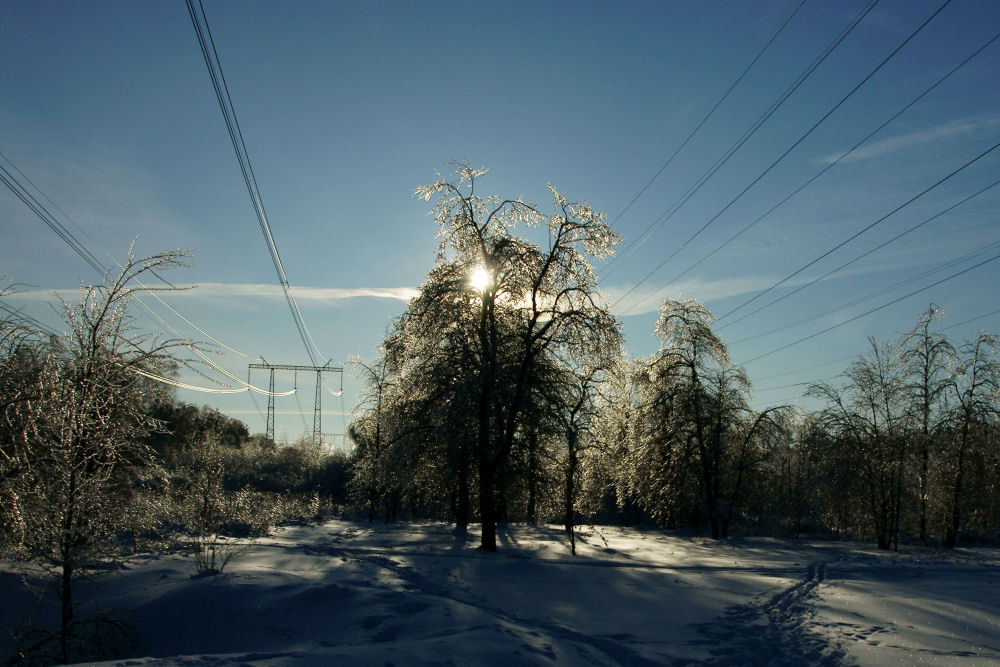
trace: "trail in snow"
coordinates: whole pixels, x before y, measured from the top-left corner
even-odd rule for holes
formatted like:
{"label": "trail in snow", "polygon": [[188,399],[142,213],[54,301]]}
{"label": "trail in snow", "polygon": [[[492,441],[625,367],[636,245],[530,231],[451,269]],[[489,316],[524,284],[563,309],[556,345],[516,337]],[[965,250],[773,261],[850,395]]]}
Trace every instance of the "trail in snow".
{"label": "trail in snow", "polygon": [[712,658],[699,661],[683,661],[678,664],[787,666],[810,665],[829,667],[845,664],[845,652],[837,642],[811,629],[815,612],[811,605],[817,598],[816,588],[826,579],[826,562],[814,562],[808,566],[803,579],[759,602],[733,606],[726,609],[722,617],[709,623],[700,624],[695,628],[704,637],[690,643],[705,647]]}

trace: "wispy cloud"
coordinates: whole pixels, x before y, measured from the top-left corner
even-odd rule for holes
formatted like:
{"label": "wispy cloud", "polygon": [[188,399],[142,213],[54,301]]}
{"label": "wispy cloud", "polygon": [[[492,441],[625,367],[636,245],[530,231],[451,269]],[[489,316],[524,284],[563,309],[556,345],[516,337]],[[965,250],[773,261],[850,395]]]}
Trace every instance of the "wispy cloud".
{"label": "wispy cloud", "polygon": [[[325,302],[358,298],[383,298],[399,300],[406,302],[418,294],[417,289],[410,287],[367,287],[345,288],[313,287],[293,286],[290,291],[298,301]],[[283,298],[283,290],[279,285],[263,283],[231,283],[203,282],[177,293],[196,297]]]}
{"label": "wispy cloud", "polygon": [[[282,288],[277,284],[255,283],[235,283],[205,282],[192,285],[178,285],[179,290],[167,292],[170,298],[280,299],[284,297]],[[341,300],[360,298],[371,298],[392,299],[406,302],[417,295],[417,289],[410,287],[367,287],[345,288],[309,287],[292,286],[292,293],[298,302],[329,303]],[[50,300],[55,293],[70,301],[79,293],[79,289],[29,289],[17,292],[13,297],[23,299],[39,299]]]}
{"label": "wispy cloud", "polygon": [[819,159],[822,164],[830,164],[840,159],[842,163],[853,162],[870,159],[892,152],[906,149],[914,146],[944,141],[963,134],[968,135],[1000,125],[1000,116],[958,119],[916,132],[889,138],[859,147],[845,156],[844,153],[836,153]]}
{"label": "wispy cloud", "polygon": [[[300,301],[336,301],[342,299],[356,299],[364,297],[380,299],[395,299],[399,301],[408,301],[418,294],[415,287],[306,287],[292,286],[292,294]],[[284,296],[280,285],[264,283],[199,283],[183,293],[195,296],[266,298],[280,299]]]}

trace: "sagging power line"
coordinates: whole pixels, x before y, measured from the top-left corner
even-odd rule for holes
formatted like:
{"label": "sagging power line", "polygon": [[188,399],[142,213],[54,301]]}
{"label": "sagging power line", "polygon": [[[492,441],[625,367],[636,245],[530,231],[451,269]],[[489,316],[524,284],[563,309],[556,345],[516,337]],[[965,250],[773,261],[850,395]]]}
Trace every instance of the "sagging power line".
{"label": "sagging power line", "polygon": [[292,317],[308,357],[315,367],[318,355],[323,356],[310,333],[295,299],[277,248],[236,113],[222,68],[221,62],[202,2],[198,0],[196,9],[194,0],[185,0],[198,41],[243,177],[262,234]]}
{"label": "sagging power line", "polygon": [[[72,231],[67,228],[40,200],[48,201],[72,225],[89,237],[83,229],[77,224],[43,191],[32,181],[1,151],[0,158],[7,163],[9,169],[0,162],[0,180],[40,219],[83,260],[103,278],[112,270],[103,264]],[[151,375],[147,378],[181,388],[207,393],[238,393],[245,391],[267,394],[267,392],[242,380],[212,360],[193,344],[185,346],[210,366],[243,386],[239,391],[222,383],[224,388],[214,388],[191,385],[160,376]],[[247,356],[216,339],[171,307],[152,289],[136,279],[138,287],[198,331],[224,347],[243,356]],[[179,337],[177,330],[162,318],[133,291],[132,296],[153,319],[168,333]],[[14,311],[4,304],[0,304],[1,308],[25,321],[32,326],[51,335],[59,335],[38,320],[18,311]],[[125,268],[106,250],[102,249],[116,267]],[[34,193],[23,183],[22,179],[33,187]],[[160,278],[171,288],[170,283]]]}
{"label": "sagging power line", "polygon": [[819,171],[778,202],[678,274],[654,292],[650,293],[631,306],[634,308],[660,293],[706,261],[766,218],[834,167],[841,163],[912,107],[947,80],[1000,38],[1000,33],[997,33],[927,88],[855,144],[847,151],[838,156]]}

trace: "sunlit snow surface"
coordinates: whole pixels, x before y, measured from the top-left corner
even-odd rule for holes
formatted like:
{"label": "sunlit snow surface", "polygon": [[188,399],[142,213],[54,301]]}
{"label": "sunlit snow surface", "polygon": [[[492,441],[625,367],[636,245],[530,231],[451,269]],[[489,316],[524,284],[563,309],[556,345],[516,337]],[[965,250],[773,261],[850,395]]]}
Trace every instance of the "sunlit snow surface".
{"label": "sunlit snow surface", "polygon": [[[742,538],[723,542],[666,535],[659,531],[590,526],[581,531],[577,557],[570,554],[561,530],[551,527],[501,529],[499,554],[478,551],[474,526],[466,537],[441,524],[372,525],[335,521],[317,526],[289,527],[255,543],[217,576],[195,577],[192,558],[181,555],[136,557],[124,572],[103,579],[101,597],[106,607],[130,610],[142,638],[134,657],[105,665],[441,665],[809,665],[998,664],[1000,653],[1000,550],[987,548],[941,551],[905,547],[900,554],[882,553],[864,544]],[[16,578],[4,575],[0,595],[0,625],[12,624],[25,598],[11,593]]]}

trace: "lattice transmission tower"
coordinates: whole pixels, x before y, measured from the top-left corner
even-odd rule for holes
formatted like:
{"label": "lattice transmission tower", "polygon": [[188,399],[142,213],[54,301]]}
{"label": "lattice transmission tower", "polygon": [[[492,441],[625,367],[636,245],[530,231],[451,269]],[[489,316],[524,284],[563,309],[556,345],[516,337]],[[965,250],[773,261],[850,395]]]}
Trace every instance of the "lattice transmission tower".
{"label": "lattice transmission tower", "polygon": [[248,365],[248,376],[250,369],[261,369],[270,370],[268,400],[265,438],[273,443],[275,432],[275,370],[282,370],[315,372],[316,376],[313,429],[312,440],[314,444],[320,443],[322,439],[321,400],[323,383],[322,374],[331,372],[340,374],[340,391],[343,391],[343,367],[330,366],[331,359],[322,366],[299,365],[293,364],[270,364],[261,357],[261,363],[252,363]]}

